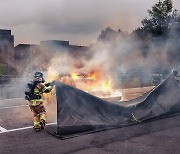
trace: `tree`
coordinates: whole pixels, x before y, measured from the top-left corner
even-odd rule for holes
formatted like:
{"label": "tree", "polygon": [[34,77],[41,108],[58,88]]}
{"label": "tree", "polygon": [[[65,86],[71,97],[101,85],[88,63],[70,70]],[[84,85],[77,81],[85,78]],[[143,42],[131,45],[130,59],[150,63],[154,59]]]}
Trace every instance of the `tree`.
{"label": "tree", "polygon": [[145,18],[142,22],[143,27],[141,29],[146,31],[146,32],[150,33],[154,36],[159,36],[168,34],[170,28],[173,23],[176,22],[176,21],[178,17],[178,12],[177,10],[173,10],[173,4],[171,0],[165,0],[163,1],[159,0],[159,2],[153,6],[151,10],[148,10],[149,16],[149,18]]}
{"label": "tree", "polygon": [[113,38],[117,36],[117,32],[109,27],[105,28],[107,29],[101,31],[101,33],[98,38],[98,40],[109,41],[113,39]]}

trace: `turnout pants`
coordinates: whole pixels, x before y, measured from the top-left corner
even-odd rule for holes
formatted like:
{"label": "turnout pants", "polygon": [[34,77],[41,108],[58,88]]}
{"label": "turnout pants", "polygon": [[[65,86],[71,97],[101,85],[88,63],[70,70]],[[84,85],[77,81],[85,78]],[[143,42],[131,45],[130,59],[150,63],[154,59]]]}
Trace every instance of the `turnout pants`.
{"label": "turnout pants", "polygon": [[46,112],[45,108],[43,104],[43,103],[42,101],[39,105],[35,106],[29,106],[32,112],[33,112],[34,118],[34,127],[40,127],[40,121],[44,120],[45,124],[46,122]]}

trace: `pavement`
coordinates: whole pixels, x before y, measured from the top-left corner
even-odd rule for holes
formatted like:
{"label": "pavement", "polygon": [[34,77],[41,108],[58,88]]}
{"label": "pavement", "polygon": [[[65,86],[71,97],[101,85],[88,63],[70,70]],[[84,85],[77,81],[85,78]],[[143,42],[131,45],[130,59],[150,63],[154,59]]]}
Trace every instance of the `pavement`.
{"label": "pavement", "polygon": [[157,154],[180,154],[180,145],[179,147],[180,139],[180,116],[176,116],[140,124],[132,126],[98,132],[64,140],[59,139],[47,133],[48,130],[56,129],[56,105],[46,105],[48,116],[48,124],[44,130],[40,132],[35,132],[32,128],[32,114],[26,102],[22,99],[16,99],[12,100],[0,100],[0,154],[29,154],[33,153],[42,154],[40,153],[47,154],[51,153],[55,154],[78,153],[82,154],[91,153],[91,154],[108,153],[135,154],[136,153],[141,154]]}

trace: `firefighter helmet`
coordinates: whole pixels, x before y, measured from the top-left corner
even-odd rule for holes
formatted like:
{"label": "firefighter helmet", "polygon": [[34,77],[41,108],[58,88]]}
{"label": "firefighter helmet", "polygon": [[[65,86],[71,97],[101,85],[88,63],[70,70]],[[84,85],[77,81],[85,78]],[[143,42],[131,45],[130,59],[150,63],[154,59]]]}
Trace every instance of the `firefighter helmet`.
{"label": "firefighter helmet", "polygon": [[35,72],[34,77],[39,77],[43,78],[43,73],[41,72]]}
{"label": "firefighter helmet", "polygon": [[44,82],[43,73],[41,72],[35,72],[34,76],[35,80],[42,81],[40,82]]}

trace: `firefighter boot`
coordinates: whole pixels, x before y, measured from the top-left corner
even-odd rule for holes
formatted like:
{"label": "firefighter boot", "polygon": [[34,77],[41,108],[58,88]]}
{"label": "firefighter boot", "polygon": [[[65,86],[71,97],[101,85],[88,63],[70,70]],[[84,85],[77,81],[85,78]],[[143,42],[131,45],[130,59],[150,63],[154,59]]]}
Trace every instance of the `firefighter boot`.
{"label": "firefighter boot", "polygon": [[37,116],[35,117],[34,118],[34,125],[33,129],[37,132],[38,132],[42,129],[41,128],[39,120],[39,117]]}
{"label": "firefighter boot", "polygon": [[41,114],[40,117],[40,123],[41,129],[45,129],[44,128],[46,124],[46,112],[45,112]]}
{"label": "firefighter boot", "polygon": [[40,125],[41,129],[45,129],[44,128],[46,124],[45,120],[41,119],[40,121]]}
{"label": "firefighter boot", "polygon": [[41,126],[39,125],[34,125],[33,129],[37,132],[39,132],[41,130]]}

